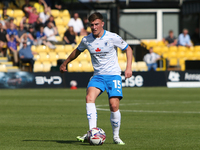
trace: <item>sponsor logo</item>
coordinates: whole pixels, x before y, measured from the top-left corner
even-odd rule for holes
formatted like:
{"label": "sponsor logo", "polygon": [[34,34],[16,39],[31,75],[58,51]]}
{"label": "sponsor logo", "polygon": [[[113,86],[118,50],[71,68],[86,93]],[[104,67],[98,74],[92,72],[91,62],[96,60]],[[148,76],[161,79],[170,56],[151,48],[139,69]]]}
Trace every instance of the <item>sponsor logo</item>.
{"label": "sponsor logo", "polygon": [[94,51],[99,52],[102,50],[98,48]]}
{"label": "sponsor logo", "polygon": [[200,81],[200,74],[190,74],[186,72],[185,75],[185,80],[189,80]]}
{"label": "sponsor logo", "polygon": [[37,85],[45,85],[43,84],[48,83],[50,85],[51,84],[58,85],[62,83],[62,78],[59,76],[52,76],[49,78],[48,78],[45,76],[36,76],[35,79]]}
{"label": "sponsor logo", "polygon": [[179,73],[174,71],[170,71],[168,78],[170,81],[175,82],[180,81],[180,74]]}
{"label": "sponsor logo", "polygon": [[133,76],[125,80],[125,76],[123,75],[121,76],[122,80],[122,87],[134,87],[135,86],[139,87],[143,86],[143,82],[144,80],[142,76],[141,75]]}

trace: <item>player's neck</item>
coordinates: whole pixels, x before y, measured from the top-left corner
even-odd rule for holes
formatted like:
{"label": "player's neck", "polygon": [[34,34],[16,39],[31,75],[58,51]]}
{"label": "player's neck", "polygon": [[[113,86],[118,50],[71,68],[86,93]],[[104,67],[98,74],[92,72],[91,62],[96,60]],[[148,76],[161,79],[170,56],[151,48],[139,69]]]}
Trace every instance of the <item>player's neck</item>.
{"label": "player's neck", "polygon": [[102,37],[104,33],[104,29],[102,29],[99,34],[95,36],[94,34],[95,39],[96,38],[101,38]]}

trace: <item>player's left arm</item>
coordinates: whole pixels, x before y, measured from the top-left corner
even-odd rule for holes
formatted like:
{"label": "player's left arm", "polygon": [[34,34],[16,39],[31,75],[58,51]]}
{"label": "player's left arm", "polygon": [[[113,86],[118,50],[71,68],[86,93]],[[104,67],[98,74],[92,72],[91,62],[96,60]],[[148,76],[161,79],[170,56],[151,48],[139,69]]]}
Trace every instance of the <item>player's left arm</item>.
{"label": "player's left arm", "polygon": [[126,50],[125,49],[127,60],[127,64],[125,72],[125,78],[130,78],[132,75],[132,56],[133,58],[132,54],[133,56],[132,49],[129,45]]}

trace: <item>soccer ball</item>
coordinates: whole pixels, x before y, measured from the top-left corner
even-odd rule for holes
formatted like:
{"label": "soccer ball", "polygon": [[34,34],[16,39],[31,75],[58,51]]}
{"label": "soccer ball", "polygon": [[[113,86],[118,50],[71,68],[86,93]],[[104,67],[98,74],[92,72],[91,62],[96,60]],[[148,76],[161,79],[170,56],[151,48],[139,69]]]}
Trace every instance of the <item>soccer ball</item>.
{"label": "soccer ball", "polygon": [[94,128],[93,128],[87,132],[88,141],[90,144],[91,145],[101,145],[105,142],[106,138],[106,135],[104,131],[103,130],[103,129],[96,127]]}

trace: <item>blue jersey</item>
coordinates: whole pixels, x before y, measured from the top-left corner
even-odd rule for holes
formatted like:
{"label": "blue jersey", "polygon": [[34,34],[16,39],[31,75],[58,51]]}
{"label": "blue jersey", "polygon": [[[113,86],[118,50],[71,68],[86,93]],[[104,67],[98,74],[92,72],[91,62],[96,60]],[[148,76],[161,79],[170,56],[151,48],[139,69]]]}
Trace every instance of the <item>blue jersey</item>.
{"label": "blue jersey", "polygon": [[118,47],[123,50],[127,49],[128,45],[120,36],[114,33],[104,30],[104,33],[101,38],[95,38],[93,34],[92,33],[87,36],[84,37],[81,42],[77,48],[78,50],[82,52],[87,48],[90,53],[92,62],[94,69],[94,75],[121,75],[121,71],[120,67],[118,63],[117,52],[117,47]]}

